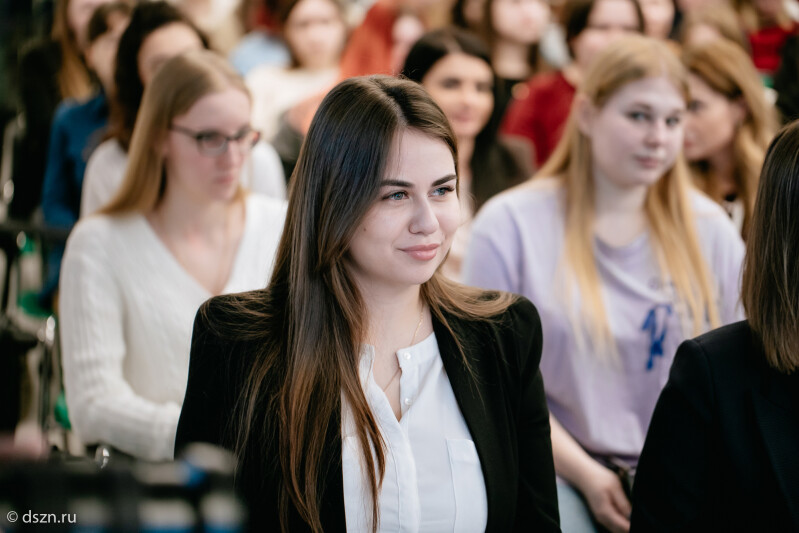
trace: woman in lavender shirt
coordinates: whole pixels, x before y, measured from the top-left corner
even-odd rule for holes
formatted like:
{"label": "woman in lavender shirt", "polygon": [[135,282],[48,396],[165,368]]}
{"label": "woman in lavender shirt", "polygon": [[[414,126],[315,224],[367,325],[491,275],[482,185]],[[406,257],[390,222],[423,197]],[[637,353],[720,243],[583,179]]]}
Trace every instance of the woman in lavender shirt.
{"label": "woman in lavender shirt", "polygon": [[464,266],[467,283],[524,294],[536,303],[541,314],[544,342],[541,366],[551,414],[553,454],[559,479],[559,499],[563,531],[593,531],[597,525],[614,532],[629,530],[630,502],[618,471],[634,472],[654,406],[681,340],[741,318],[738,299],[743,244],[733,225],[718,206],[693,188],[680,152],[688,91],[685,71],[665,45],[636,35],[609,47],[590,70],[576,98],[564,137],[553,155],[535,179],[491,199],[474,222],[472,241]]}

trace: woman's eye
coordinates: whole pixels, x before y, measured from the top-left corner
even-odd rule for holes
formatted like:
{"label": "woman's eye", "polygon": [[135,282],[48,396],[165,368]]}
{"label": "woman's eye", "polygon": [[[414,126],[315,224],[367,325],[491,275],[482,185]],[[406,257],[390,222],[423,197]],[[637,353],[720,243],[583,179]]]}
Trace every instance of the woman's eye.
{"label": "woman's eye", "polygon": [[681,117],[677,116],[673,117],[670,117],[666,119],[666,124],[671,127],[673,127],[678,126],[681,122]]}
{"label": "woman's eye", "polygon": [[454,192],[454,188],[451,186],[445,186],[434,189],[433,194],[433,195],[438,196],[444,196],[451,192]]}
{"label": "woman's eye", "polygon": [[649,117],[646,113],[638,111],[633,111],[628,114],[629,118],[633,120],[634,121],[643,121],[648,120]]}
{"label": "woman's eye", "polygon": [[407,197],[406,193],[402,191],[398,191],[400,192],[395,192],[390,194],[385,197],[385,199],[390,200],[401,200]]}
{"label": "woman's eye", "polygon": [[700,111],[704,106],[702,102],[698,100],[690,100],[687,107],[690,112],[695,113]]}
{"label": "woman's eye", "polygon": [[209,146],[218,146],[225,142],[226,138],[225,136],[217,132],[206,132],[198,134],[198,140],[203,143]]}

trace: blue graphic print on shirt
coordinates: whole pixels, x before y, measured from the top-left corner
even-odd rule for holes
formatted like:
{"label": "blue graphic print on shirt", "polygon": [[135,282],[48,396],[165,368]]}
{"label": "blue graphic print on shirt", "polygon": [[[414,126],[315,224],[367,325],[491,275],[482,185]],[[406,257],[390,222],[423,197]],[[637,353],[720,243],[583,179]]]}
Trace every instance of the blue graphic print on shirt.
{"label": "blue graphic print on shirt", "polygon": [[664,356],[663,343],[668,331],[668,319],[673,314],[672,304],[656,304],[648,313],[646,318],[641,328],[643,332],[649,330],[650,338],[650,351],[646,368],[648,372],[654,368],[655,358]]}

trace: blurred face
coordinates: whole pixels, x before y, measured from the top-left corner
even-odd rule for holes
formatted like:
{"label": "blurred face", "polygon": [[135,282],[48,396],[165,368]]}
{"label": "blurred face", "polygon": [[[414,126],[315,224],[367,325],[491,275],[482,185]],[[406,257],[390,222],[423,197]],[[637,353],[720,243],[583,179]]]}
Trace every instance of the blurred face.
{"label": "blurred face", "polygon": [[90,19],[96,8],[101,5],[109,2],[112,0],[69,0],[66,11],[67,25],[75,37],[78,47],[82,51],[86,49],[87,43],[87,27]]}
{"label": "blurred face", "polygon": [[336,66],[342,51],[346,34],[345,24],[337,7],[328,0],[301,0],[291,11],[285,24],[284,35],[287,43],[301,67],[309,68],[324,68]]}
{"label": "blurred face", "polygon": [[191,50],[203,49],[203,45],[201,39],[191,27],[183,23],[178,22],[165,25],[150,33],[142,43],[138,55],[138,63],[139,75],[143,85],[146,86],[152,78],[159,67],[170,58]]}
{"label": "blurred face", "polygon": [[666,39],[669,35],[674,21],[675,11],[673,0],[641,0],[640,3],[643,13],[645,22],[645,32],[648,36],[660,39]]}
{"label": "blurred face", "polygon": [[691,98],[686,119],[684,152],[686,157],[689,161],[700,161],[727,154],[732,147],[739,121],[743,119],[743,110],[740,104],[728,99],[722,94],[715,91],[697,75],[691,74],[689,79]]}
{"label": "blurred face", "polygon": [[393,72],[400,72],[408,53],[415,42],[424,34],[425,30],[424,25],[418,17],[408,14],[403,14],[394,23],[392,30],[391,66]]}
{"label": "blurred face", "polygon": [[128,17],[119,13],[113,13],[107,21],[108,29],[105,33],[98,37],[89,46],[86,53],[87,62],[90,67],[97,75],[107,95],[113,86],[113,76],[115,65],[115,60],[119,39],[121,35],[127,26],[129,21]]}
{"label": "blurred face", "polygon": [[596,0],[589,16],[586,28],[572,40],[571,45],[575,61],[581,68],[586,69],[592,64],[596,56],[600,53],[610,44],[622,36],[638,33],[638,18],[633,3],[629,0]]}
{"label": "blurred face", "polygon": [[773,21],[777,19],[784,9],[784,3],[780,0],[753,0],[752,3],[758,13],[764,20]]}
{"label": "blurred face", "polygon": [[594,179],[610,182],[616,187],[628,188],[651,185],[663,176],[674,164],[683,144],[683,117],[686,105],[682,95],[671,81],[664,76],[644,78],[627,84],[615,92],[600,109],[587,102],[581,104],[579,122],[581,131],[590,138]]}
{"label": "blurred face", "polygon": [[491,7],[494,30],[501,38],[517,43],[530,45],[538,42],[549,21],[550,15],[550,8],[548,2],[541,0],[493,0]]}
{"label": "blurred face", "polygon": [[719,31],[715,27],[705,24],[695,24],[687,28],[683,41],[684,46],[694,46],[701,45],[721,39],[723,37]]}
{"label": "blurred face", "polygon": [[238,89],[231,88],[224,91],[203,96],[184,114],[173,118],[164,146],[167,175],[167,187],[170,192],[184,195],[199,203],[218,201],[227,201],[233,198],[238,188],[241,170],[251,145],[244,141],[229,141],[226,149],[217,155],[209,155],[201,147],[196,137],[201,135],[204,141],[219,134],[229,137],[244,137],[250,129],[250,101],[247,95]]}
{"label": "blurred face", "polygon": [[462,13],[464,18],[471,29],[475,30],[479,29],[482,22],[485,0],[465,0],[463,4]]}
{"label": "blurred face", "polygon": [[422,84],[435,101],[442,109],[450,122],[458,139],[474,139],[486,125],[493,109],[494,102],[492,90],[493,86],[493,76],[490,66],[479,58],[461,53],[453,53],[445,56],[434,64],[422,80]]}
{"label": "blurred face", "polygon": [[387,170],[378,198],[358,226],[350,243],[349,254],[352,275],[361,287],[389,287],[401,289],[428,281],[445,258],[448,252],[455,232],[460,223],[460,206],[455,190],[456,184],[455,167],[452,153],[444,143],[412,130],[407,130],[396,136]]}

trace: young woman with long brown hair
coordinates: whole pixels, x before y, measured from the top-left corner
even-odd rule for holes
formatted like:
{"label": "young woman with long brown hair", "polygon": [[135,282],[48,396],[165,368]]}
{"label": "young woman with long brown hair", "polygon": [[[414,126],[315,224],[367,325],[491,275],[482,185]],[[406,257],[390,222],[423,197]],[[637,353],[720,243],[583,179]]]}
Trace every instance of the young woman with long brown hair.
{"label": "young woman with long brown hair", "polygon": [[557,484],[563,531],[594,531],[593,520],[615,533],[628,530],[630,505],[622,483],[612,470],[632,471],[640,453],[649,419],[678,345],[684,338],[741,317],[737,308],[739,272],[743,250],[741,239],[720,207],[693,189],[682,154],[683,120],[688,100],[687,73],[665,42],[643,37],[628,37],[609,46],[587,72],[562,139],[553,156],[532,181],[498,195],[485,205],[473,224],[472,241],[464,263],[464,280],[475,285],[519,293],[535,301],[541,311],[544,345],[541,366],[552,416],[552,441],[556,471],[565,482]]}
{"label": "young woman with long brown hair", "polygon": [[537,311],[526,299],[464,287],[445,278],[439,271],[459,222],[456,138],[443,113],[417,83],[383,76],[346,79],[325,97],[310,126],[293,179],[286,225],[271,282],[264,290],[213,299],[202,307],[195,322],[188,384],[175,446],[197,441],[221,444],[238,452],[240,485],[251,506],[253,531],[370,531],[558,531],[554,474],[549,437],[549,424],[538,363],[542,341]]}

